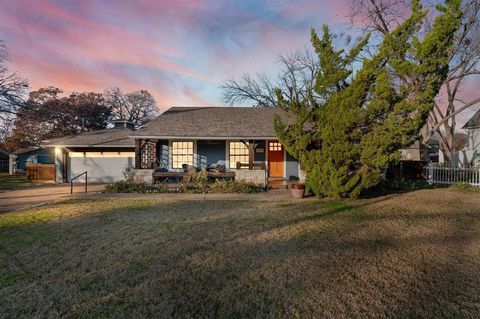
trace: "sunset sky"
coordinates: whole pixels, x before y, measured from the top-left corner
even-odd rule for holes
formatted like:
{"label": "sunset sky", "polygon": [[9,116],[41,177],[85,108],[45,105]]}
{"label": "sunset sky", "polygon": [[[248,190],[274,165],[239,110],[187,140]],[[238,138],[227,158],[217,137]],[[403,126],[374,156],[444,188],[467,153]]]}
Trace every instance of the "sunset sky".
{"label": "sunset sky", "polygon": [[[240,76],[245,73],[274,72],[276,59],[279,53],[290,52],[309,46],[309,28],[319,29],[325,22],[335,30],[348,31],[348,0],[150,0],[130,1],[114,0],[90,1],[0,0],[0,36],[6,43],[11,55],[10,68],[28,79],[33,89],[53,85],[68,92],[75,91],[91,91],[102,92],[105,88],[117,86],[126,91],[146,89],[154,95],[161,110],[171,106],[187,106],[222,105],[220,85],[227,79]],[[463,92],[468,96],[476,94],[479,83],[469,83]],[[461,121],[472,115],[473,111],[463,114]]]}
{"label": "sunset sky", "polygon": [[226,79],[248,73],[274,70],[277,54],[304,48],[309,44],[309,27],[319,28],[324,23],[335,25],[346,24],[346,0],[334,1],[302,0],[268,0],[262,1],[230,0],[83,1],[44,1],[0,0],[0,38],[6,42],[11,55],[10,68],[28,79],[33,89],[50,85],[59,87],[67,91],[102,91],[108,87],[117,86],[125,90],[146,89],[153,93],[159,106],[163,108],[174,105],[221,105],[221,91],[219,87]]}

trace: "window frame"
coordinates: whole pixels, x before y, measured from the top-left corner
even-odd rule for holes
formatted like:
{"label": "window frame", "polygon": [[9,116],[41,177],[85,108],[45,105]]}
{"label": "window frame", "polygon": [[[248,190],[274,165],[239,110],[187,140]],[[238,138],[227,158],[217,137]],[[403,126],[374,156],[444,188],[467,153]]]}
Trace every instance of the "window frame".
{"label": "window frame", "polygon": [[[169,166],[173,169],[182,169],[181,165],[185,164],[195,166],[195,142],[191,140],[174,140],[170,142],[170,155],[171,153],[170,160],[170,164]],[[189,147],[183,147],[179,149],[184,150],[190,151],[191,149],[191,154],[189,153],[177,153],[176,154],[174,146],[178,143],[191,143],[191,148]],[[175,160],[176,155],[182,157],[180,158],[190,157],[189,161],[187,162],[182,161],[184,160]],[[176,167],[175,164],[179,165],[179,167]]]}
{"label": "window frame", "polygon": [[279,152],[284,151],[284,147],[283,146],[280,142],[276,141],[269,141],[268,144],[268,151],[271,152],[269,151],[275,152]]}
{"label": "window frame", "polygon": [[[236,169],[237,167],[237,162],[239,162],[243,164],[248,164],[249,162],[249,142],[244,142],[234,140],[236,141],[228,141],[228,155],[229,169]],[[245,150],[245,154],[241,152],[239,153],[232,154],[232,149],[236,150],[237,151]],[[231,148],[233,143],[240,145],[244,145],[243,146],[242,148],[236,147]],[[236,160],[239,158],[243,159],[245,160]],[[236,159],[234,160],[232,162],[232,159]]]}

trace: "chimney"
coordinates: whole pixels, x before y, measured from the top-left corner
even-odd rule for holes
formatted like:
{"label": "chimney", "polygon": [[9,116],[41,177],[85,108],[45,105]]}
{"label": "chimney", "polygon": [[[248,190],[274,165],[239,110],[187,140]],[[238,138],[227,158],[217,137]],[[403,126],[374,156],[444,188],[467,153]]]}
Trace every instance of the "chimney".
{"label": "chimney", "polygon": [[112,122],[114,126],[114,128],[127,128],[134,131],[135,127],[134,123],[124,119],[118,119],[120,120],[113,120]]}

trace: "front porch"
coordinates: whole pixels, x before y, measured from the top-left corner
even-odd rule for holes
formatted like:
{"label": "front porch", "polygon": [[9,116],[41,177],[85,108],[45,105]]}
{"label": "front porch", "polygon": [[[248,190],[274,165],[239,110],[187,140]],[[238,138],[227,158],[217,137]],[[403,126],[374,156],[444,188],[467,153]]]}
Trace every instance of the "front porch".
{"label": "front porch", "polygon": [[144,177],[151,176],[151,182],[161,179],[180,179],[187,174],[204,168],[212,179],[218,178],[244,180],[263,185],[269,184],[273,180],[276,185],[286,185],[288,181],[299,180],[299,167],[297,161],[286,152],[281,144],[275,140],[245,139],[201,139],[194,140],[180,139],[159,140],[153,139],[136,139],[135,156],[135,167],[138,173]]}

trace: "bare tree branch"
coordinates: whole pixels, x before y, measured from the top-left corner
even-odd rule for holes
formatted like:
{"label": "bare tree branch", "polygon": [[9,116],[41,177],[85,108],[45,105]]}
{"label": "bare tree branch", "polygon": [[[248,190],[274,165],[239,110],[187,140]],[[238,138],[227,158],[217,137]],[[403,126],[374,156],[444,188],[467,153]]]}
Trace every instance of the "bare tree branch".
{"label": "bare tree branch", "polygon": [[8,60],[8,54],[7,49],[3,41],[0,39],[0,141],[3,141],[5,137],[9,135],[14,121],[17,110],[24,102],[24,100],[28,87],[28,81],[20,77],[15,73],[8,73],[6,64]]}
{"label": "bare tree branch", "polygon": [[222,98],[226,104],[231,105],[248,102],[260,107],[271,107],[276,105],[276,88],[280,89],[285,98],[291,98],[295,97],[301,99],[307,97],[308,93],[313,89],[316,75],[319,67],[318,61],[311,51],[307,50],[286,54],[280,54],[276,62],[280,67],[277,78],[271,78],[264,73],[259,73],[254,76],[247,74],[243,75],[240,79],[231,79],[226,81],[221,87],[223,91]]}
{"label": "bare tree branch", "polygon": [[125,94],[118,88],[111,88],[106,90],[105,89],[104,97],[108,106],[110,107],[113,119],[122,119],[127,120],[133,123],[138,127],[146,123],[158,115],[159,111],[154,98],[147,90],[140,90]]}

